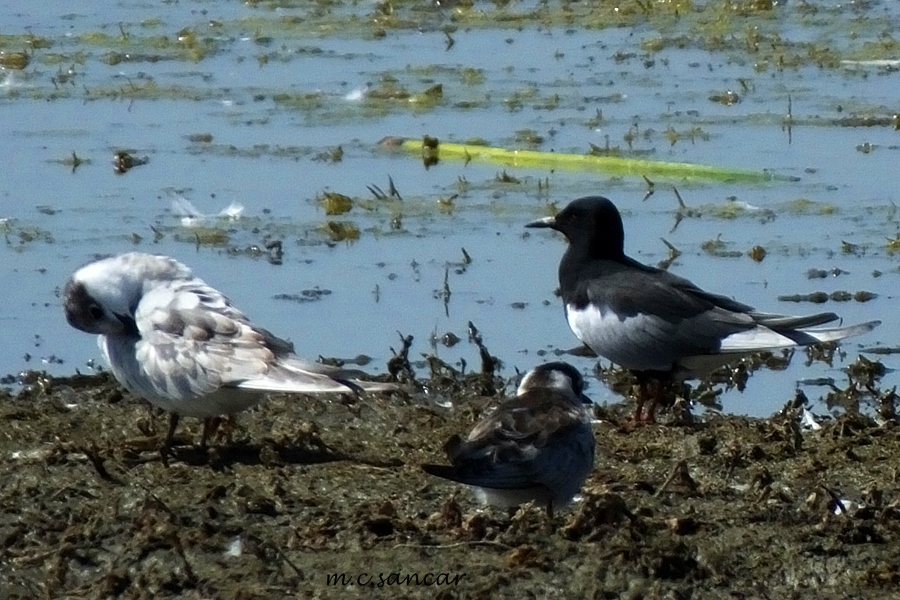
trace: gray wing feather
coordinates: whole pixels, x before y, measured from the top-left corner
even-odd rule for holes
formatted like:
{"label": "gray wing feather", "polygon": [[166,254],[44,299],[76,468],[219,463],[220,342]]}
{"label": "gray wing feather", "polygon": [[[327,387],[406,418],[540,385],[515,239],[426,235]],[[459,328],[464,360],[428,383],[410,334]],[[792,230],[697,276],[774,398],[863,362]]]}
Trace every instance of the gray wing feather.
{"label": "gray wing feather", "polygon": [[839,341],[843,339],[867,333],[879,325],[881,321],[871,321],[865,323],[843,327],[817,328],[783,329],[777,329],[766,327],[761,325],[756,328],[730,336],[723,341],[721,351],[725,353],[742,353],[809,345],[814,343]]}
{"label": "gray wing feather", "polygon": [[276,357],[266,341],[272,334],[253,328],[245,316],[221,293],[197,279],[157,287],[143,296],[135,314],[135,321],[142,338],[136,345],[137,359],[144,368],[151,384],[160,395],[182,400],[207,394],[220,388],[263,376]]}
{"label": "gray wing feather", "polygon": [[502,444],[494,444],[478,449],[468,448],[463,455],[456,457],[455,466],[439,470],[432,469],[432,473],[463,483],[489,489],[506,490],[528,489],[540,486],[547,488],[559,502],[565,502],[577,493],[593,466],[594,454],[594,442],[592,430],[587,423],[577,423],[557,432],[550,443],[540,446],[524,441],[512,448],[509,440]]}
{"label": "gray wing feather", "polygon": [[714,308],[690,317],[674,320],[653,314],[638,314],[620,319],[610,312],[604,314],[588,307],[580,311],[571,306],[567,306],[567,318],[571,327],[578,337],[598,354],[625,368],[640,370],[669,370],[682,357],[717,352],[722,339],[735,333],[754,327],[752,319],[743,313],[732,313],[720,308]]}
{"label": "gray wing feather", "polygon": [[582,423],[567,432],[563,440],[546,448],[534,458],[532,465],[533,476],[535,481],[553,491],[557,502],[566,502],[579,491],[585,479],[593,468],[595,442],[590,424]]}
{"label": "gray wing feather", "polygon": [[396,390],[398,385],[391,383],[367,381],[358,378],[367,376],[364,371],[341,368],[305,360],[293,355],[286,356],[280,355],[265,375],[266,376],[242,382],[239,387],[264,391],[304,393],[331,392],[342,393],[366,391],[371,392]]}
{"label": "gray wing feather", "polygon": [[192,398],[211,393],[222,387],[237,387],[249,390],[305,393],[392,389],[393,385],[353,381],[361,372],[335,368],[302,360],[294,355],[292,344],[255,325],[221,293],[197,279],[160,286],[144,295],[136,311],[135,320],[142,338],[136,347],[138,361],[142,364],[150,384],[159,395],[177,400]]}
{"label": "gray wing feather", "polygon": [[556,493],[559,488],[568,493],[574,484],[570,497],[577,491],[593,464],[594,448],[593,434],[581,407],[572,406],[568,400],[546,390],[534,390],[508,402],[473,428],[466,441],[448,447],[448,454],[454,466],[447,477],[466,484],[495,489],[521,489],[544,486]]}
{"label": "gray wing feather", "polygon": [[[601,284],[595,279],[578,286],[566,300],[567,317],[575,333],[598,354],[624,367],[639,370],[669,370],[680,357],[717,352],[721,339],[738,332],[755,327],[754,318],[747,313],[752,308],[719,295],[705,292],[683,278],[660,271],[604,264],[604,268],[614,269],[604,273]],[[572,320],[579,316],[585,320],[579,325]],[[599,307],[599,314],[590,314],[592,307]]]}

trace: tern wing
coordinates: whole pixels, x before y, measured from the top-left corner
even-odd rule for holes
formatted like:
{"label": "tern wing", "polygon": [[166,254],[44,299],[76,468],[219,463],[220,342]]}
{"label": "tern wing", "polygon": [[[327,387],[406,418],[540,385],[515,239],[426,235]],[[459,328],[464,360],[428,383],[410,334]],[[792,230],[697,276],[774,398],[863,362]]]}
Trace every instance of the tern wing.
{"label": "tern wing", "polygon": [[360,380],[359,377],[367,377],[366,373],[360,370],[342,368],[306,360],[291,354],[289,355],[278,355],[275,363],[264,376],[240,383],[239,387],[264,391],[304,393],[333,392],[343,393],[352,392],[357,393],[362,391],[371,392],[397,390],[397,385],[393,383]]}
{"label": "tern wing", "polygon": [[344,371],[306,362],[294,356],[292,344],[253,324],[226,296],[198,279],[161,284],[145,294],[136,310],[134,320],[142,338],[136,347],[137,357],[153,387],[166,396],[176,399],[184,399],[205,395],[223,387],[238,387],[251,390],[307,393],[318,392],[355,392],[354,387],[341,381]]}
{"label": "tern wing", "polygon": [[570,479],[573,465],[593,461],[593,437],[581,408],[573,406],[569,400],[552,390],[543,389],[530,391],[507,402],[478,424],[464,441],[457,436],[451,439],[445,447],[453,466],[424,465],[424,470],[431,474],[465,484],[497,489],[525,489],[538,486],[554,489]]}
{"label": "tern wing", "polygon": [[723,297],[705,293],[686,281],[668,273],[631,268],[609,261],[596,264],[603,269],[602,276],[590,276],[576,282],[564,297],[567,321],[577,336],[599,355],[627,368],[666,371],[684,357],[717,352],[722,340],[730,335],[755,327],[755,322],[747,312],[750,308]]}

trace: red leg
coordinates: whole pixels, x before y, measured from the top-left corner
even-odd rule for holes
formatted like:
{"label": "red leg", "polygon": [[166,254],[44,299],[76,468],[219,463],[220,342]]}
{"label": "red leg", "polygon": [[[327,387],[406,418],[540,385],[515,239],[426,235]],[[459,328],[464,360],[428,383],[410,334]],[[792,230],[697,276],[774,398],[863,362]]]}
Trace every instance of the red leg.
{"label": "red leg", "polygon": [[654,393],[651,399],[651,401],[644,416],[643,421],[647,423],[656,423],[656,416],[655,416],[657,408],[660,402],[661,396],[665,388],[662,383],[657,381],[655,385]]}
{"label": "red leg", "polygon": [[200,448],[206,449],[209,439],[215,434],[221,422],[219,417],[204,418],[203,429],[201,437]]}
{"label": "red leg", "polygon": [[636,408],[632,419],[635,423],[639,423],[643,421],[642,415],[642,411],[647,393],[647,387],[646,382],[641,378],[638,382],[638,391],[636,401]]}

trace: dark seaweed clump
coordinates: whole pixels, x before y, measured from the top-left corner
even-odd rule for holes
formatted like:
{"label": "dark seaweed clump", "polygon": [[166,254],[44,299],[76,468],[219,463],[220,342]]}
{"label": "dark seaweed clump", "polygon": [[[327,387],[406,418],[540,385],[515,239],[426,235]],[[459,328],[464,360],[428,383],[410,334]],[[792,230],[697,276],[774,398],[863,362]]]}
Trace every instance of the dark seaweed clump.
{"label": "dark seaweed clump", "polygon": [[[515,513],[478,509],[469,490],[424,475],[419,464],[444,460],[440,447],[451,434],[465,431],[503,395],[507,382],[496,375],[496,361],[484,350],[482,369],[470,373],[434,359],[425,378],[417,378],[401,350],[390,369],[405,382],[403,393],[358,397],[276,397],[222,425],[209,451],[195,448],[201,424],[185,418],[178,446],[165,467],[156,448],[167,419],[103,375],[56,380],[37,377],[20,394],[3,393],[0,414],[0,587],[5,598],[220,598],[343,597],[357,585],[390,586],[403,598],[542,598],[555,588],[568,597],[609,598],[884,598],[900,581],[895,549],[900,538],[900,486],[895,475],[900,436],[892,411],[881,410],[877,420],[851,407],[813,431],[801,427],[802,398],[767,420],[712,414],[656,426],[630,427],[627,406],[596,407],[597,466],[577,503],[548,522],[542,507],[526,507]],[[877,389],[878,374],[858,362],[850,388],[893,406],[893,395]]]}

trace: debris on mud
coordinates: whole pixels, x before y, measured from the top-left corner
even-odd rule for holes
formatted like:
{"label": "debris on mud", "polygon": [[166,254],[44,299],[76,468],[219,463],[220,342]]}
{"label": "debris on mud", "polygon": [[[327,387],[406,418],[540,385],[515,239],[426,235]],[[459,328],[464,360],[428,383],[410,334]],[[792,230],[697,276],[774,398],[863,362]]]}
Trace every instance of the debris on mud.
{"label": "debris on mud", "polygon": [[[62,597],[195,598],[335,597],[354,587],[398,587],[403,597],[529,597],[557,589],[572,597],[682,598],[695,597],[840,597],[881,598],[900,580],[894,548],[900,536],[900,486],[894,472],[900,444],[892,390],[880,391],[878,363],[860,360],[852,366],[847,394],[869,392],[881,403],[876,418],[851,407],[810,427],[802,427],[807,400],[801,393],[768,420],[708,413],[705,418],[641,427],[629,426],[626,406],[595,406],[596,467],[575,504],[549,522],[540,507],[526,507],[513,514],[481,509],[465,489],[427,477],[418,466],[439,459],[442,444],[451,434],[467,430],[510,389],[473,326],[469,334],[482,350],[482,370],[465,372],[432,357],[430,377],[417,378],[407,355],[413,338],[404,336],[389,371],[405,383],[400,394],[334,398],[278,395],[220,427],[209,451],[185,444],[176,448],[167,468],[159,461],[155,439],[165,430],[166,416],[124,391],[108,375],[40,378],[17,394],[3,392],[0,407],[0,587],[8,598]],[[182,443],[195,439],[201,423],[186,418]]]}

